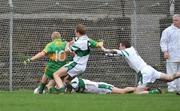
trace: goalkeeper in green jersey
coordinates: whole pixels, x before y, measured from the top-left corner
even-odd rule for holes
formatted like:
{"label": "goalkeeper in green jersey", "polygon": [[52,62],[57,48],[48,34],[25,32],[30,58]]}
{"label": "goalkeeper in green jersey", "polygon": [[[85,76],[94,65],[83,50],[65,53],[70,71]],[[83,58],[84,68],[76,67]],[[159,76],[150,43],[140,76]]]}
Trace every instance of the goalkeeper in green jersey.
{"label": "goalkeeper in green jersey", "polygon": [[[40,85],[38,87],[38,93],[41,94],[42,94],[45,87],[48,82],[48,79],[49,81],[50,79],[49,84],[52,84],[47,86],[53,86],[54,82],[53,77],[53,73],[57,71],[60,68],[65,65],[68,61],[66,53],[65,54],[64,50],[66,46],[67,42],[61,38],[61,34],[58,32],[53,32],[51,36],[52,40],[52,42],[48,43],[44,49],[31,58],[30,58],[25,61],[24,60],[24,64],[27,64],[29,62],[34,61],[38,59],[42,58],[46,56],[48,56],[48,61],[46,66],[44,75],[42,77]],[[48,87],[50,88],[50,92],[56,91],[55,90],[55,88],[53,87]]]}

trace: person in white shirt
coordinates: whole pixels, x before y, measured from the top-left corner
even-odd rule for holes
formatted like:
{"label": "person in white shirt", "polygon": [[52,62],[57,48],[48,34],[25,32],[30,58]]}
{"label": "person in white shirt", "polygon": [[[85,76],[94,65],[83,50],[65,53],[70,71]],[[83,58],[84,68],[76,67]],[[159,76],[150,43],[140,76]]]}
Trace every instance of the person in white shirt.
{"label": "person in white shirt", "polygon": [[167,74],[160,72],[156,70],[151,66],[146,63],[140,56],[133,46],[127,41],[121,41],[119,45],[119,49],[107,49],[103,47],[102,48],[103,51],[106,52],[106,55],[111,56],[121,56],[125,57],[125,59],[128,63],[131,68],[134,69],[139,76],[138,87],[146,87],[149,83],[153,83],[158,79],[166,81],[172,81],[178,78],[180,78],[180,72],[176,72],[175,74],[171,75],[172,74]]}
{"label": "person in white shirt", "polygon": [[[164,55],[164,59],[166,60],[166,72],[169,74],[175,74],[176,72],[180,72],[180,16],[179,14],[175,14],[172,18],[173,22],[173,24],[165,29],[162,33],[161,39],[160,42],[161,49]],[[180,79],[178,79],[171,82],[168,82],[168,92],[180,91]]]}
{"label": "person in white shirt", "polygon": [[90,48],[101,48],[103,46],[103,42],[97,42],[89,38],[88,37],[86,34],[86,29],[84,25],[80,24],[79,23],[76,27],[75,32],[76,37],[76,41],[72,42],[73,43],[68,43],[65,49],[65,52],[68,53],[73,52],[75,54],[73,58],[73,61],[65,65],[58,70],[53,74],[54,79],[57,85],[57,90],[59,90],[59,92],[65,92],[65,87],[63,83],[61,78],[65,76],[68,76],[68,81],[64,81],[67,83],[72,80],[72,79],[78,75],[83,73],[85,71],[90,54]]}

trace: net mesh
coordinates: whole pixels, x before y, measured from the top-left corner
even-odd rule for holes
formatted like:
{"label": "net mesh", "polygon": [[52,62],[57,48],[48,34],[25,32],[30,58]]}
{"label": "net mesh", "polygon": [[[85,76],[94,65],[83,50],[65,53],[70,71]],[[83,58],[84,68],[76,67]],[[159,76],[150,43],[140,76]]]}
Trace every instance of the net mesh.
{"label": "net mesh", "polygon": [[[34,55],[43,49],[47,43],[51,41],[50,34],[54,31],[59,31],[66,40],[70,40],[74,36],[74,27],[79,23],[85,24],[87,27],[87,33],[89,37],[96,40],[101,39],[105,39],[105,46],[109,48],[118,48],[119,41],[123,40],[127,40],[131,42],[145,61],[149,64],[157,69],[157,70],[165,72],[164,61],[163,61],[159,43],[162,30],[166,27],[170,25],[171,22],[169,8],[169,0],[12,0],[13,7],[10,7],[9,1],[5,0],[1,0],[0,3],[0,76],[0,90],[9,90],[10,82],[12,82],[12,85],[13,90],[22,89],[32,89],[36,87],[43,73],[44,67],[47,61],[46,58],[29,64],[25,66],[22,63],[23,60]],[[135,86],[136,84],[136,73],[130,68],[123,58],[117,57],[107,57],[98,49],[92,49],[92,52],[88,62],[87,68],[83,76],[85,78],[96,81],[102,81],[110,83],[118,87]],[[10,80],[10,63],[11,65],[10,56],[10,29],[13,29],[12,42],[12,81]],[[177,0],[175,2],[175,13],[180,12],[180,2]],[[161,87],[166,87],[165,83],[158,81],[155,84]],[[13,23],[9,20],[13,17]],[[12,16],[10,12],[13,12]]]}

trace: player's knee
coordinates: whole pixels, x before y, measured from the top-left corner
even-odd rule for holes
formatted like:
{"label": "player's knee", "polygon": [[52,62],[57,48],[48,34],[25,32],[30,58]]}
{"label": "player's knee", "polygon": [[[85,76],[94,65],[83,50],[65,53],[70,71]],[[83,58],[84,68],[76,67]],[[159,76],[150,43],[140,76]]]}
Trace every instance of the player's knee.
{"label": "player's knee", "polygon": [[41,80],[41,83],[46,84],[47,84],[47,81],[43,80]]}
{"label": "player's knee", "polygon": [[47,89],[50,89],[52,86],[48,84],[46,85]]}
{"label": "player's knee", "polygon": [[42,78],[41,81],[41,83],[47,84],[48,80],[47,78]]}
{"label": "player's knee", "polygon": [[58,77],[58,73],[56,71],[54,74],[53,72],[53,77],[56,78]]}

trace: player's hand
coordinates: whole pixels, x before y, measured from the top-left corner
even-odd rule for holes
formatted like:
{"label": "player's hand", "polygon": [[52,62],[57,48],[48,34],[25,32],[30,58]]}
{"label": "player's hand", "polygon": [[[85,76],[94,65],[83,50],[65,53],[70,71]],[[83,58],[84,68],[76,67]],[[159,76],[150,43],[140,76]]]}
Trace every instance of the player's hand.
{"label": "player's hand", "polygon": [[97,41],[97,47],[102,48],[104,43],[104,40],[101,39]]}
{"label": "player's hand", "polygon": [[28,59],[22,62],[24,63],[22,64],[26,65],[31,62],[31,59]]}
{"label": "player's hand", "polygon": [[103,47],[103,43],[104,45],[103,41],[99,41],[101,42],[98,42],[98,47]]}
{"label": "player's hand", "polygon": [[164,59],[169,59],[170,56],[168,52],[166,52],[168,51],[164,52]]}

